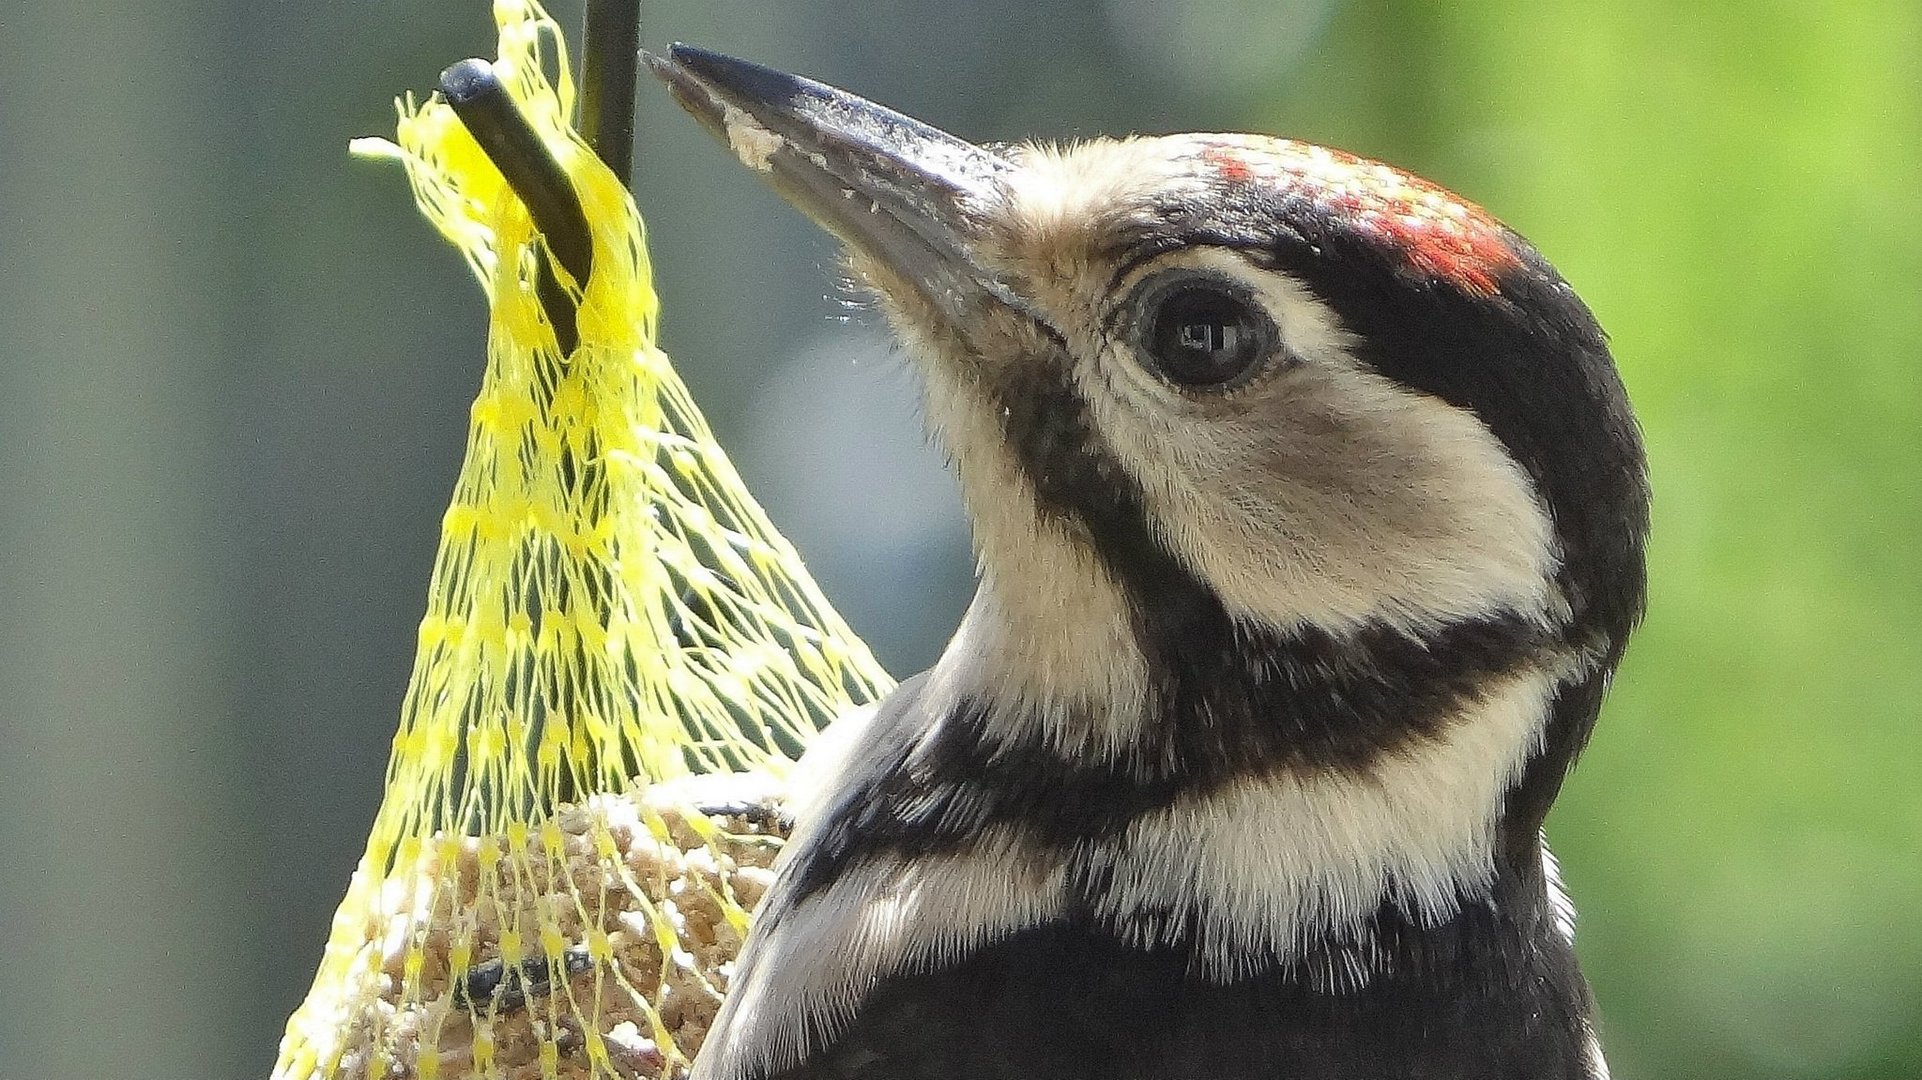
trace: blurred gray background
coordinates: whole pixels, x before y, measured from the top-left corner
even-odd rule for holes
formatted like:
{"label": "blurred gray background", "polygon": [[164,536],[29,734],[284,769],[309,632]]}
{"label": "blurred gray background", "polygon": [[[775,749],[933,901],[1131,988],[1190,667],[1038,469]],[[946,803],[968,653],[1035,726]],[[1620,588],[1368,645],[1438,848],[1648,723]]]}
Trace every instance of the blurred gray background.
{"label": "blurred gray background", "polygon": [[[978,140],[1215,128],[1281,131],[1387,158],[1464,191],[1533,237],[1599,310],[1648,428],[1658,490],[1654,609],[1591,752],[1551,825],[1584,917],[1582,936],[1618,1078],[1922,1078],[1922,724],[1922,496],[1922,304],[1922,14],[1912,2],[1796,5],[1460,5],[1241,0],[910,0],[855,6],[816,0],[660,0],[643,12],[650,45],[680,38],[824,77]],[[436,539],[482,358],[485,307],[458,259],[414,212],[399,169],[347,158],[348,138],[392,131],[391,99],[465,55],[493,55],[485,3],[184,3],[0,6],[0,604],[0,1080],[244,1080],[266,1076],[285,1017],[302,996],[375,809]],[[911,380],[871,315],[848,306],[829,245],[649,86],[642,86],[636,189],[651,227],[669,350],[758,493],[850,619],[901,676],[934,656],[971,588],[966,533],[938,455],[922,442]]]}

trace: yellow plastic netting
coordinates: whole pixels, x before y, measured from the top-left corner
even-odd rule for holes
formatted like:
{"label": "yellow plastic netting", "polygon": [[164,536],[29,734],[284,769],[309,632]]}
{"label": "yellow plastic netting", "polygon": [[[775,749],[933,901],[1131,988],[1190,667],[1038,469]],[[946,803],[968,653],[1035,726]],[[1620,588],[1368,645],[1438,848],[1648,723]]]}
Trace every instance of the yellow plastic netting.
{"label": "yellow plastic netting", "polygon": [[400,161],[423,213],[465,256],[490,301],[489,356],[439,549],[381,804],[365,854],[341,904],[312,991],[286,1027],[274,1078],[668,1076],[686,1067],[699,999],[717,997],[715,967],[737,943],[775,841],[761,823],[691,814],[663,783],[691,773],[779,772],[820,724],[885,690],[889,679],[820,595],[796,556],[752,500],[653,339],[657,310],[639,215],[627,190],[570,128],[574,94],[558,26],[526,0],[499,0],[497,73],[574,183],[593,233],[593,273],[585,284],[553,271],[578,297],[579,347],[563,357],[535,295],[538,266],[548,257],[523,206],[441,99],[402,99],[396,140],[357,140],[355,152]]}

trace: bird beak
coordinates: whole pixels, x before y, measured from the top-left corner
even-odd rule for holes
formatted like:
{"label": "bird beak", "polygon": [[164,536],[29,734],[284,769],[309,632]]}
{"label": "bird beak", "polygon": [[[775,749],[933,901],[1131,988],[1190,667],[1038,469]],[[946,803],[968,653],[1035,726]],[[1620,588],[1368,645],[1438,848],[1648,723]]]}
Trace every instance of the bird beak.
{"label": "bird beak", "polygon": [[730,147],[744,163],[762,173],[784,198],[838,238],[957,321],[989,298],[1012,304],[1015,299],[976,258],[982,226],[1007,199],[1004,180],[1015,168],[1006,158],[872,102],[824,84],[678,43],[664,56],[642,52],[642,60],[666,83],[680,104]]}

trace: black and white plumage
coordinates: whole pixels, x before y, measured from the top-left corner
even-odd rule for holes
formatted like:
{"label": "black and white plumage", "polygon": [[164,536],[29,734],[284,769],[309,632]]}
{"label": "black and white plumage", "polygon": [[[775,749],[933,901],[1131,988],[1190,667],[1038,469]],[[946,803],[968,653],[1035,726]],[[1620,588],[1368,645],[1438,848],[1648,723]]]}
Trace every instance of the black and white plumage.
{"label": "black and white plumage", "polygon": [[683,102],[791,200],[842,239],[926,379],[928,416],[959,473],[981,560],[981,589],[941,661],[899,688],[857,729],[844,721],[806,765],[818,780],[695,1070],[696,1080],[784,1078],[1106,1080],[1605,1077],[1567,907],[1539,829],[1589,730],[1641,604],[1648,495],[1638,434],[1599,328],[1575,294],[1531,247],[1478,209],[1416,178],[1334,151],[1255,136],[1190,135],[1093,142],[1065,149],[977,147],[839,90],[678,45],[648,62]]}

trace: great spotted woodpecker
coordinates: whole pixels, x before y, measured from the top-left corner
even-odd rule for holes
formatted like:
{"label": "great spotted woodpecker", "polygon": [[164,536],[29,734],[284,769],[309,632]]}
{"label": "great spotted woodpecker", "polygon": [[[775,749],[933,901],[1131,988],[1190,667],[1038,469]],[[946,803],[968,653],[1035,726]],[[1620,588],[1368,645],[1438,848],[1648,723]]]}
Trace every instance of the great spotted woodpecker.
{"label": "great spotted woodpecker", "polygon": [[939,663],[896,689],[821,773],[693,1073],[696,1080],[1541,1080],[1606,1076],[1565,899],[1539,829],[1592,724],[1642,604],[1649,494],[1638,430],[1598,324],[1565,281],[1530,245],[1478,207],[1409,174],[1332,149],[1256,135],[1188,134],[1050,146],[979,147],[833,87],[679,45],[646,61],[683,104],[799,208],[837,236],[925,380],[927,413],[960,478],[980,560],[980,591]]}

